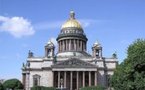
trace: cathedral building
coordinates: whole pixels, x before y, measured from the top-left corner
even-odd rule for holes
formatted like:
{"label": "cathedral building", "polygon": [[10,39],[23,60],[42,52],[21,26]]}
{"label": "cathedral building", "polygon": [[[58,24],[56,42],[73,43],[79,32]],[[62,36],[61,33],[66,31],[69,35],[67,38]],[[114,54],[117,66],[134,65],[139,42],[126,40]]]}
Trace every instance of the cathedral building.
{"label": "cathedral building", "polygon": [[57,88],[65,88],[68,90],[78,90],[82,87],[93,86],[101,85],[105,87],[108,87],[108,82],[110,75],[112,75],[118,63],[116,54],[114,54],[109,58],[103,57],[102,50],[103,48],[99,42],[92,44],[92,54],[87,53],[87,43],[88,39],[81,25],[77,20],[75,17],[75,14],[73,10],[72,12],[71,10],[69,19],[61,26],[61,30],[57,37],[58,49],[57,53],[55,55],[55,45],[50,41],[48,41],[44,48],[45,53],[44,56],[40,57],[34,57],[33,52],[29,51],[27,60],[26,64],[23,64],[22,71],[22,77],[25,90],[30,90],[31,87],[36,86],[56,87]]}

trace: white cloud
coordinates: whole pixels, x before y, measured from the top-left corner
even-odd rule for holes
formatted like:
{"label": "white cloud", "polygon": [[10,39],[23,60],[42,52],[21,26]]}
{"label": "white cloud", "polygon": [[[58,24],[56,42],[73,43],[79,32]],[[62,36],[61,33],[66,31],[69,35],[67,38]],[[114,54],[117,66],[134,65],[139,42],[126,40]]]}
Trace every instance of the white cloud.
{"label": "white cloud", "polygon": [[19,38],[25,36],[33,35],[35,32],[33,27],[31,23],[31,22],[26,19],[25,19],[22,17],[10,17],[12,18],[8,17],[0,16],[0,31],[3,32],[7,32],[14,36],[14,37]]}

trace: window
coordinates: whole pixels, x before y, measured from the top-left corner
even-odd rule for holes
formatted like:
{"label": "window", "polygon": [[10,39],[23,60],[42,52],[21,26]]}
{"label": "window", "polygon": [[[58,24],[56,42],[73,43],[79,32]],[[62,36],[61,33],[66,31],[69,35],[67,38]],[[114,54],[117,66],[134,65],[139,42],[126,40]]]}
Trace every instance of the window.
{"label": "window", "polygon": [[39,86],[40,84],[40,76],[36,74],[34,75],[33,76],[33,86]]}
{"label": "window", "polygon": [[99,57],[99,50],[96,50],[96,57]]}

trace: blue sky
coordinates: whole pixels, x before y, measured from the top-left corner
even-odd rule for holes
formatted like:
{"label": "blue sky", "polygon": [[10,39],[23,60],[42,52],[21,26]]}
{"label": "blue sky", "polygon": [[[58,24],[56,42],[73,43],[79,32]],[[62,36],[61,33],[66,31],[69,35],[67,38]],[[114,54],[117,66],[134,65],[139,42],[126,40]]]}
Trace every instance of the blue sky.
{"label": "blue sky", "polygon": [[61,25],[68,19],[70,10],[74,10],[76,14],[76,18],[81,22],[85,32],[88,38],[87,48],[87,52],[91,53],[91,48],[93,44],[98,40],[103,47],[103,55],[106,57],[111,57],[112,53],[117,52],[119,62],[122,62],[126,56],[126,52],[128,45],[138,38],[145,38],[145,0],[0,0],[0,79],[4,79],[15,78],[21,79],[21,67],[23,62],[26,62],[27,54],[29,50],[33,51],[35,56],[44,56],[44,46],[49,39],[50,39],[56,44],[55,40],[58,35],[60,31]]}

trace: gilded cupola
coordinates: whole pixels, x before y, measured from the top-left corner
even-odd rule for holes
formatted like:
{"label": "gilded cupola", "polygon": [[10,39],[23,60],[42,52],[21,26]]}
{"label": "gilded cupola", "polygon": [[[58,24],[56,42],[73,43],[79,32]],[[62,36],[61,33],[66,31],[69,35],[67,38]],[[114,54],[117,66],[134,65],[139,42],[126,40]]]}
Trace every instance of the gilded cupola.
{"label": "gilded cupola", "polygon": [[82,27],[79,22],[75,19],[75,15],[74,11],[70,11],[70,18],[62,25],[61,29],[69,28],[74,27],[72,28],[82,29]]}

